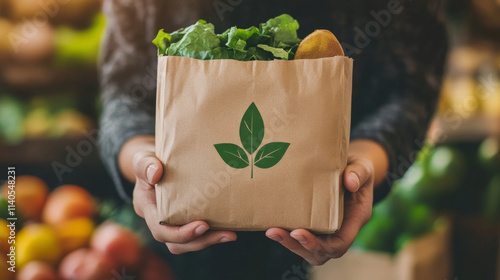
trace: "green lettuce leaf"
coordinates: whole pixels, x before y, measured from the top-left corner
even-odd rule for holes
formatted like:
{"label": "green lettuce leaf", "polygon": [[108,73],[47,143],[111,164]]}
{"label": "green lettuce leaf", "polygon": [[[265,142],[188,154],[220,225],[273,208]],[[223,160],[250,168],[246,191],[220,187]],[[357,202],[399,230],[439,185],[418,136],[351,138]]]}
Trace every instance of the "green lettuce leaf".
{"label": "green lettuce leaf", "polygon": [[164,32],[164,29],[160,29],[156,37],[152,42],[158,47],[158,53],[162,55],[164,55],[165,54],[168,47],[170,46],[171,42],[171,35],[168,33]]}
{"label": "green lettuce leaf", "polygon": [[272,53],[274,57],[287,60],[289,56],[288,52],[282,48],[275,48],[267,45],[259,44],[257,47]]}
{"label": "green lettuce leaf", "polygon": [[298,22],[289,15],[285,14],[269,20],[265,23],[261,24],[259,28],[253,26],[246,29],[240,29],[235,26],[230,28],[221,34],[215,34],[213,25],[202,20],[188,27],[169,33],[160,30],[153,42],[158,48],[158,55],[181,56],[199,59],[232,59],[244,61],[255,60],[292,59],[296,49],[301,40],[297,36]]}
{"label": "green lettuce leaf", "polygon": [[270,45],[273,47],[283,48],[287,46],[293,46],[301,41],[297,36],[297,31],[299,28],[299,23],[289,15],[284,14],[269,20],[265,23],[261,24],[262,34],[268,35],[272,37],[272,41]]}
{"label": "green lettuce leaf", "polygon": [[214,59],[213,57],[215,53],[219,53],[220,45],[220,39],[215,34],[213,25],[202,20],[200,20],[195,24],[185,29],[185,34],[176,42],[171,44],[165,53],[170,56],[180,56],[197,58],[202,59]]}

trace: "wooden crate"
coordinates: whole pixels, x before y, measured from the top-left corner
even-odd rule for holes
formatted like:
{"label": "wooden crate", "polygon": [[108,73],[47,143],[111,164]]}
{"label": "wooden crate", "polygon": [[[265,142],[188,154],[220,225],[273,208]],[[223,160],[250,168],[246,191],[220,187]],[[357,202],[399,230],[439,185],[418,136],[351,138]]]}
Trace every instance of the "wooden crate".
{"label": "wooden crate", "polygon": [[387,253],[362,251],[354,249],[349,250],[342,258],[335,260],[331,260],[324,265],[319,267],[313,267],[311,271],[312,275],[311,280],[351,279],[390,280],[441,280],[450,279],[452,272],[450,242],[450,235],[451,229],[449,220],[443,226],[435,231],[413,241],[409,243],[399,252],[395,256]]}

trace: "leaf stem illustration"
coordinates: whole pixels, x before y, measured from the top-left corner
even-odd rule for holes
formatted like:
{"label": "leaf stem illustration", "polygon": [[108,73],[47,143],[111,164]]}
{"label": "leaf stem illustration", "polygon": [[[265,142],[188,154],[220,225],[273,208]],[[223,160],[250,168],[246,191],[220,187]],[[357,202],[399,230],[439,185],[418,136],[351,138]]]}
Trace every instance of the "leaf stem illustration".
{"label": "leaf stem illustration", "polygon": [[[251,117],[251,127],[250,131],[252,135],[252,136],[254,135],[253,118],[254,120],[253,112],[252,110]],[[254,159],[252,154],[250,155],[251,159],[251,179],[253,179],[253,161]],[[253,146],[254,138],[255,137],[251,137],[251,149],[252,153],[254,151]]]}
{"label": "leaf stem illustration", "polygon": [[[262,143],[264,136],[264,123],[261,115],[254,102],[250,105],[244,114],[240,124],[240,138],[243,148],[235,144],[227,143],[222,143],[214,145],[221,158],[231,167],[239,169],[247,167],[249,164],[251,167],[251,177],[253,179],[254,165],[260,168],[265,169],[269,168],[275,165],[281,160],[289,146],[291,143],[279,142],[274,142],[266,144],[259,149],[254,157],[254,155],[257,149]],[[250,162],[248,159],[247,153],[250,157]]]}
{"label": "leaf stem illustration", "polygon": [[252,154],[251,156],[251,178],[253,178],[253,165],[254,165],[253,161],[254,159]]}

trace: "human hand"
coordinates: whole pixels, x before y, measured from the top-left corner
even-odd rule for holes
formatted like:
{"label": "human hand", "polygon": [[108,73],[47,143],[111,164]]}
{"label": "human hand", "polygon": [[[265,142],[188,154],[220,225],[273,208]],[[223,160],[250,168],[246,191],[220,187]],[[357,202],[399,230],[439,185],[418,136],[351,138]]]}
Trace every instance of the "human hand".
{"label": "human hand", "polygon": [[[333,258],[339,258],[345,254],[354,241],[360,229],[369,221],[372,211],[374,185],[379,183],[387,171],[388,160],[384,150],[379,145],[367,140],[361,140],[350,147],[348,163],[343,175],[343,182],[346,189],[345,200],[344,218],[343,223],[340,229],[337,233],[329,235],[316,235],[304,229],[297,229],[290,232],[279,228],[271,228],[266,231],[266,236],[275,241],[280,243],[291,251],[302,257],[312,265],[321,265]],[[372,148],[376,150],[368,150]]]}
{"label": "human hand", "polygon": [[148,138],[146,142],[140,138],[135,138],[128,142],[123,149],[130,149],[119,156],[122,164],[130,151],[141,150],[133,152],[132,167],[136,179],[133,194],[133,203],[135,211],[140,217],[144,218],[154,238],[158,241],[166,244],[171,253],[176,254],[180,254],[188,252],[201,250],[211,245],[232,241],[236,240],[236,233],[229,231],[209,231],[209,225],[203,221],[195,221],[183,226],[174,226],[160,225],[157,213],[156,194],[154,185],[160,180],[163,175],[163,167],[160,161],[156,157],[154,151],[154,141]]}

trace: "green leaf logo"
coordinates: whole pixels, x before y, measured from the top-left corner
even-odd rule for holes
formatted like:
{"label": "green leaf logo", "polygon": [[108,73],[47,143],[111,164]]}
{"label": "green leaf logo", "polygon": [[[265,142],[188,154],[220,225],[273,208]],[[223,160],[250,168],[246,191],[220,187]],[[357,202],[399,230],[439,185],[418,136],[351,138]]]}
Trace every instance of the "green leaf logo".
{"label": "green leaf logo", "polygon": [[239,169],[249,166],[249,161],[247,155],[244,150],[240,147],[234,144],[228,143],[223,143],[219,144],[214,145],[222,159],[230,166],[234,168]]}
{"label": "green leaf logo", "polygon": [[277,164],[281,159],[284,155],[290,144],[291,143],[277,142],[273,142],[265,145],[258,151],[256,155],[254,164],[258,167],[264,169],[269,168]]}
{"label": "green leaf logo", "polygon": [[[214,144],[217,151],[226,164],[236,169],[240,169],[251,166],[251,178],[253,178],[253,169],[254,165],[260,168],[265,169],[269,168],[277,164],[283,157],[290,144],[291,143],[279,142],[274,142],[266,144],[257,151],[262,142],[264,135],[264,123],[261,115],[254,102],[252,103],[244,114],[240,124],[240,128],[239,132],[240,138],[243,148],[242,148],[235,144],[227,143]],[[250,160],[248,159],[247,152],[250,157]],[[253,155],[257,150],[255,157]]]}

